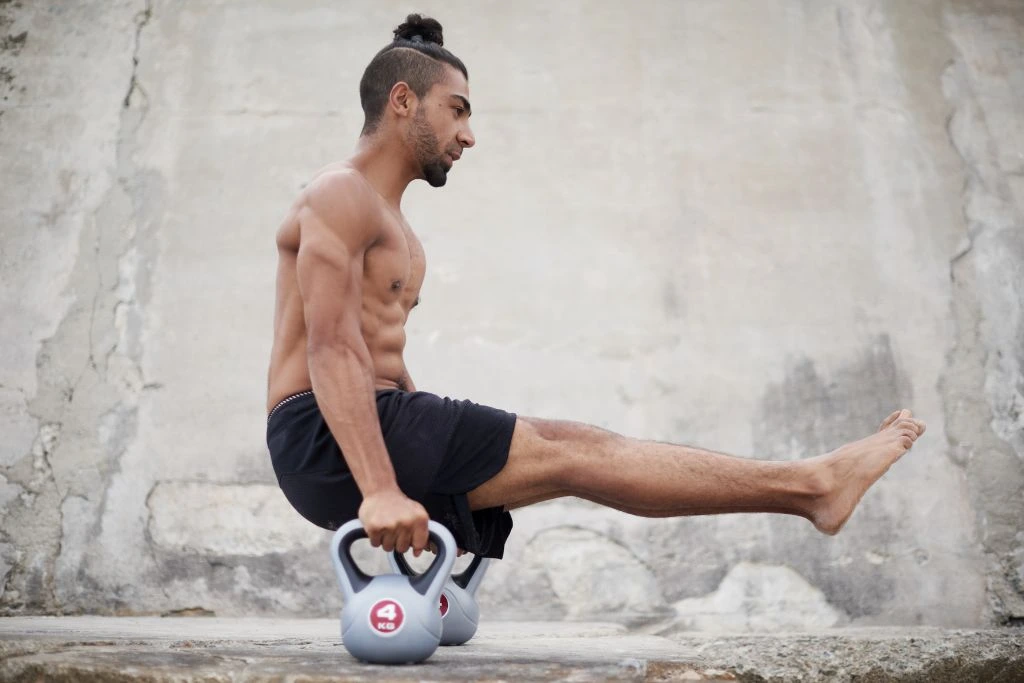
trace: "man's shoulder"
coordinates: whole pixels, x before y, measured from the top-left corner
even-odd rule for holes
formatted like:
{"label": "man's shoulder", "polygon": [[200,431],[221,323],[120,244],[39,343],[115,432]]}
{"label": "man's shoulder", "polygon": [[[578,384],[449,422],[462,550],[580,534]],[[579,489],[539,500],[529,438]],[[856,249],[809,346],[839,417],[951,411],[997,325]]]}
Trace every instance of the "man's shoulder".
{"label": "man's shoulder", "polygon": [[350,167],[340,166],[329,166],[317,172],[305,188],[303,194],[304,204],[317,204],[322,203],[333,204],[341,201],[357,207],[362,205],[373,206],[375,197],[370,186],[363,176],[356,170]]}
{"label": "man's shoulder", "polygon": [[380,222],[380,211],[375,193],[358,171],[345,167],[329,167],[317,173],[304,190],[300,203],[299,217],[301,223],[304,218],[315,217],[315,222],[323,224],[330,229],[367,234],[378,231]]}

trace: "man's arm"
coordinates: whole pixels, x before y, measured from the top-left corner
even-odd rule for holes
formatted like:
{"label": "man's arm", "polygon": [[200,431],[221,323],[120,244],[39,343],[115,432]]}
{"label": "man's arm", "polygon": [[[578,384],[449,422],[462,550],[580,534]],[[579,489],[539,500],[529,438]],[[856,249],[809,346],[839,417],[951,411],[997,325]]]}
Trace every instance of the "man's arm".
{"label": "man's arm", "polygon": [[421,505],[406,497],[399,489],[383,438],[376,409],[374,368],[361,329],[363,261],[365,252],[376,240],[379,221],[373,216],[363,181],[345,172],[322,175],[309,186],[306,205],[299,210],[300,244],[297,259],[297,276],[304,307],[308,359],[312,386],[318,405],[364,498],[359,514],[373,545],[383,545],[385,550],[422,550],[427,544],[427,513]]}

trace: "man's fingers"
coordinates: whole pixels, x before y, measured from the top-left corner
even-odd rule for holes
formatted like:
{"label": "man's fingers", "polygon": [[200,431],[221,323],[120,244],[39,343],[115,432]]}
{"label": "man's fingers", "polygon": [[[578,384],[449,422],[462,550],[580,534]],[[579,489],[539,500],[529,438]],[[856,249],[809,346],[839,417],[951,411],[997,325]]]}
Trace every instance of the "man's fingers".
{"label": "man's fingers", "polygon": [[396,535],[395,550],[400,553],[405,553],[409,548],[412,535],[410,531],[406,529],[401,529]]}
{"label": "man's fingers", "polygon": [[423,549],[427,547],[429,541],[428,526],[425,522],[421,524],[416,524],[412,534],[411,542],[413,549],[417,551],[417,556]]}

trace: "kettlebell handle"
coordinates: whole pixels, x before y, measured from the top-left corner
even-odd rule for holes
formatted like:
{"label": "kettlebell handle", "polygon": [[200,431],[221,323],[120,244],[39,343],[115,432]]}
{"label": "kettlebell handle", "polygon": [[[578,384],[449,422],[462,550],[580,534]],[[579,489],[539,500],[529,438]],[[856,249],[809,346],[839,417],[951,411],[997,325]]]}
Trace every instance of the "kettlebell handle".
{"label": "kettlebell handle", "polygon": [[371,577],[366,574],[355,564],[350,552],[351,545],[357,540],[369,537],[358,519],[353,519],[337,529],[332,539],[332,560],[342,593],[345,601],[350,600],[353,595],[361,591],[369,584]]}
{"label": "kettlebell handle", "polygon": [[[476,555],[464,571],[458,574],[454,574],[450,577],[454,583],[471,594],[475,593],[484,575],[486,569],[491,560],[480,555]],[[417,572],[411,568],[403,554],[396,551],[389,555],[393,569],[408,577],[418,577]]]}
{"label": "kettlebell handle", "polygon": [[492,562],[492,558],[486,558],[480,555],[476,555],[466,569],[461,573],[452,577],[453,581],[472,595],[475,595],[477,589],[482,581],[488,565]]}
{"label": "kettlebell handle", "polygon": [[[338,528],[332,539],[332,559],[344,599],[347,600],[367,587],[372,579],[356,565],[350,551],[352,543],[362,538],[368,538],[368,534],[358,519],[354,519]],[[410,585],[423,596],[434,594],[434,599],[439,598],[443,585],[454,563],[456,543],[449,530],[431,519],[428,523],[428,535],[438,549],[438,553],[431,565],[422,575],[410,576]]]}

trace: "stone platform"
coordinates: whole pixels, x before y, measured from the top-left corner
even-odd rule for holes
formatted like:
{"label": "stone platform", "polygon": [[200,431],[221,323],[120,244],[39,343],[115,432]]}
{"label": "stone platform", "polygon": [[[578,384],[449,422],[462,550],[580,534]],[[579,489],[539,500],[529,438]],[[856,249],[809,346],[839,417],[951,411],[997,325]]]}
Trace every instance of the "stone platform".
{"label": "stone platform", "polygon": [[483,624],[477,636],[466,646],[441,648],[423,665],[394,667],[374,666],[358,663],[342,648],[336,620],[190,617],[16,617],[0,619],[0,681],[233,681],[303,681],[545,680],[876,681],[1024,681],[1024,631],[1017,629],[991,630],[951,630],[916,628],[832,629],[819,632],[763,635],[677,633],[666,635],[631,632],[617,624],[572,622],[492,622]]}

